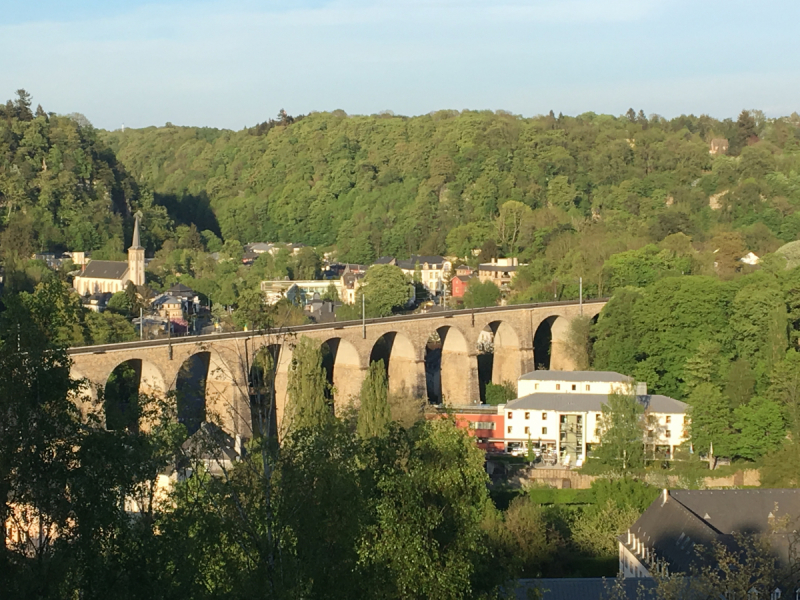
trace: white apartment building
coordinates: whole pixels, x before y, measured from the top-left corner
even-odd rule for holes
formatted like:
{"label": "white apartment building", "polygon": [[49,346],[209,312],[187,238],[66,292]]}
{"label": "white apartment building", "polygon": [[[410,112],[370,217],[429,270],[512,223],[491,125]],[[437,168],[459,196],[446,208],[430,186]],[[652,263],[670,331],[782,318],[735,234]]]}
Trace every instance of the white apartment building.
{"label": "white apartment building", "polygon": [[[609,394],[627,392],[634,383],[631,377],[612,372],[535,371],[522,376],[518,381],[518,398],[497,408],[504,415],[505,425],[504,437],[507,445],[527,444],[529,440],[537,447],[556,454],[560,462],[574,464],[584,461],[593,445],[599,444],[603,427],[602,408],[608,401]],[[662,395],[648,395],[645,384],[638,383],[635,395],[645,408],[646,431],[644,443],[671,458],[676,447],[687,440],[687,404]]]}

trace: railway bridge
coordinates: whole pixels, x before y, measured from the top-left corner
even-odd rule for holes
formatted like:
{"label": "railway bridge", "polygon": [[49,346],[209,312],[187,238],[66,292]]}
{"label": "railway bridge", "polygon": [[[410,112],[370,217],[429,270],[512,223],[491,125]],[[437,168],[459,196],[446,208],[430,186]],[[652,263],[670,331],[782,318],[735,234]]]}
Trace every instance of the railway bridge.
{"label": "railway bridge", "polygon": [[96,400],[98,389],[104,389],[112,373],[124,363],[134,368],[140,393],[163,394],[180,389],[190,378],[201,382],[201,411],[215,414],[229,434],[251,437],[250,374],[255,357],[266,349],[276,362],[275,382],[276,414],[279,424],[284,412],[293,349],[300,337],[309,337],[324,347],[324,365],[334,390],[333,402],[338,411],[357,395],[370,363],[382,359],[387,368],[390,391],[457,404],[480,403],[480,383],[514,381],[522,374],[538,368],[569,370],[574,369],[567,347],[571,321],[580,315],[595,318],[607,301],[593,300],[584,302],[557,302],[451,311],[292,327],[278,331],[251,331],[71,348],[72,376],[88,381],[83,402]]}

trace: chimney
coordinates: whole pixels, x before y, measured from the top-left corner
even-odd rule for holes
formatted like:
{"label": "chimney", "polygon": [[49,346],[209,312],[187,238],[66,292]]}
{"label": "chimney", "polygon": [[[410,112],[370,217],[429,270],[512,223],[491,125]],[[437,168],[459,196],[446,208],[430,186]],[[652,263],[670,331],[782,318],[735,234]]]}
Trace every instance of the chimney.
{"label": "chimney", "polygon": [[637,382],[636,385],[636,395],[639,396],[646,396],[647,394],[647,383],[645,382]]}
{"label": "chimney", "polygon": [[662,494],[662,502],[661,506],[663,507],[666,503],[668,499],[669,495],[668,489],[664,487]]}

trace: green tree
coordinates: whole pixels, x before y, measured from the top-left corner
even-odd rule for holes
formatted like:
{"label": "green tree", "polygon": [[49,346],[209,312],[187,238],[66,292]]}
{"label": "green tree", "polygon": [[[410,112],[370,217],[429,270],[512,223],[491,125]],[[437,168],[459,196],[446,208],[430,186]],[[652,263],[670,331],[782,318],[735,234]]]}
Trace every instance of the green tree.
{"label": "green tree", "polygon": [[86,323],[89,337],[93,344],[102,344],[117,343],[135,340],[137,336],[134,327],[126,318],[121,315],[110,312],[97,313],[89,311],[86,315]]}
{"label": "green tree", "polygon": [[[390,315],[395,311],[404,308],[409,299],[409,284],[400,268],[393,265],[374,265],[367,270],[359,292],[364,294],[368,316],[373,317],[382,317]],[[357,304],[361,302],[359,296]]]}
{"label": "green tree", "polygon": [[379,448],[381,454],[390,453],[391,460],[382,462],[376,475],[375,522],[367,527],[359,549],[360,561],[383,574],[380,587],[374,597],[391,598],[451,598],[490,591],[496,583],[488,579],[481,581],[473,578],[485,546],[481,523],[488,507],[487,478],[482,469],[483,454],[466,434],[447,420],[421,422],[405,435],[400,431],[388,436]]}
{"label": "green tree", "polygon": [[688,397],[688,401],[691,406],[690,414],[691,418],[690,431],[690,437],[696,453],[708,453],[713,445],[714,456],[732,456],[735,449],[735,443],[733,425],[733,416],[730,404],[717,387],[709,383],[701,383],[695,387]]}
{"label": "green tree", "polygon": [[468,308],[478,308],[482,307],[495,306],[500,298],[501,293],[497,285],[491,281],[481,282],[478,278],[474,278],[469,281],[466,292],[464,294],[464,305]]}
{"label": "green tree", "polygon": [[358,414],[357,427],[358,435],[365,439],[381,435],[391,420],[391,415],[388,400],[388,383],[386,369],[382,359],[371,363],[366,376],[362,384],[360,394],[360,406]]}
{"label": "green tree", "polygon": [[485,403],[491,405],[495,405],[504,404],[516,398],[516,385],[512,382],[507,381],[501,384],[495,384],[492,382],[487,382],[485,390]]}
{"label": "green tree", "polygon": [[322,366],[322,354],[318,345],[312,340],[302,336],[293,350],[291,365],[289,370],[287,415],[289,419],[290,427],[294,430],[311,429],[325,425],[332,417],[332,411],[326,399],[328,385]]}
{"label": "green tree", "polygon": [[644,409],[633,394],[616,393],[608,395],[608,402],[602,405],[600,445],[596,453],[599,459],[607,464],[618,466],[624,471],[644,465],[644,429],[642,417]]}
{"label": "green tree", "polygon": [[117,292],[108,300],[107,309],[119,315],[128,316],[131,312],[131,305],[127,294],[123,291]]}
{"label": "green tree", "polygon": [[305,246],[299,250],[298,254],[291,259],[293,264],[292,269],[295,279],[302,280],[310,280],[319,278],[321,270],[321,260],[315,249],[309,246]]}
{"label": "green tree", "polygon": [[749,402],[740,406],[734,411],[735,422],[734,426],[738,433],[735,438],[735,454],[741,457],[754,460],[777,449],[786,438],[786,429],[784,417],[780,406],[775,402],[765,398],[755,397]]}

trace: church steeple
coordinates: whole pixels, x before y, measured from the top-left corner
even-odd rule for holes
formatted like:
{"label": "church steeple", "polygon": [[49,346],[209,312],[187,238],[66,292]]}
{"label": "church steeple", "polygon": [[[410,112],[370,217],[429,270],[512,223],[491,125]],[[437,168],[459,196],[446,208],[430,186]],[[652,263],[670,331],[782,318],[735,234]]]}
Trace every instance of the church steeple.
{"label": "church steeple", "polygon": [[135,223],[133,236],[131,248],[137,249],[141,248],[140,242],[139,225],[140,214],[138,211],[135,216]]}
{"label": "church steeple", "polygon": [[142,286],[145,282],[145,262],[144,249],[140,243],[139,223],[142,214],[138,211],[135,216],[135,221],[133,237],[131,246],[128,250],[128,279],[137,286]]}

